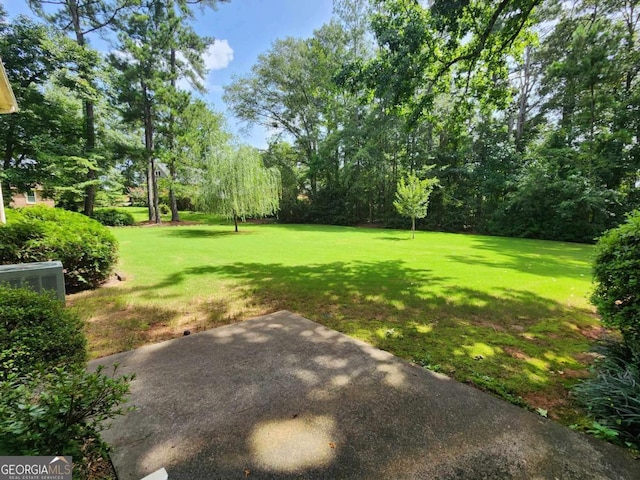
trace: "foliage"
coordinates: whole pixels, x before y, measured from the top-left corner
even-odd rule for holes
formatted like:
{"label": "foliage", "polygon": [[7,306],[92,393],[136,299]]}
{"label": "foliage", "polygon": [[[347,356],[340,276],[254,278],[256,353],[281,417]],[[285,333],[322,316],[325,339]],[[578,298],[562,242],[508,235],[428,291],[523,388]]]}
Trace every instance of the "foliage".
{"label": "foliage", "polygon": [[58,366],[84,363],[86,356],[86,342],[83,332],[83,323],[75,312],[65,309],[63,304],[55,297],[45,294],[39,294],[31,290],[0,285],[0,379],[6,379],[9,374],[14,373],[24,375],[40,367],[50,368]]}
{"label": "foliage", "polygon": [[588,430],[602,438],[631,446],[640,447],[640,354],[631,350],[628,346],[614,341],[610,341],[600,346],[599,351],[603,356],[595,365],[595,376],[581,383],[574,388],[573,392],[588,411],[590,416],[595,420]]}
{"label": "foliage", "polygon": [[[640,169],[640,149],[635,139],[640,119],[638,32],[640,11],[630,2],[587,2],[543,4],[539,1],[416,2],[405,0],[382,0],[374,2],[337,2],[339,16],[306,39],[280,39],[258,59],[250,74],[237,79],[225,90],[225,98],[238,117],[277,132],[273,142],[289,148],[273,149],[264,156],[281,170],[283,181],[282,221],[296,222],[401,225],[393,205],[398,179],[402,171],[418,171],[430,164],[443,189],[432,194],[429,215],[422,226],[435,229],[589,242],[622,220],[623,214],[638,205],[637,173]],[[531,27],[549,29],[549,33],[536,39]]]}
{"label": "foliage", "polygon": [[345,83],[358,82],[373,90],[375,95],[391,108],[406,107],[412,124],[427,113],[438,95],[453,89],[464,95],[470,94],[479,100],[500,103],[506,93],[504,80],[508,72],[506,65],[508,55],[522,48],[533,9],[540,4],[540,0],[450,2],[436,1],[428,5],[410,0],[377,0],[378,7],[371,20],[371,27],[379,46],[376,57],[367,62],[355,62],[347,71]]}
{"label": "foliage", "polygon": [[128,190],[128,194],[130,198],[131,202],[131,206],[138,207],[142,206],[147,208],[147,193],[145,187],[130,187]]}
{"label": "foliage", "polygon": [[[393,204],[400,175],[432,165],[443,189],[434,191],[423,228],[589,242],[624,219],[624,213],[640,207],[637,178],[640,167],[640,145],[637,140],[640,123],[640,10],[634,2],[609,1],[543,2],[539,0],[467,1],[461,2],[398,0],[335,0],[333,18],[307,38],[278,39],[257,60],[251,71],[225,87],[225,100],[236,115],[248,123],[258,123],[273,134],[263,164],[279,169],[282,183],[281,221],[353,225],[365,223],[399,226],[401,220]],[[6,198],[12,185],[20,192],[39,184],[64,208],[91,211],[93,203],[113,206],[121,187],[138,188],[147,179],[146,201],[136,197],[135,205],[149,204],[149,218],[160,220],[159,198],[170,207],[172,220],[178,220],[178,199],[195,199],[195,187],[206,168],[206,160],[229,142],[222,117],[181,87],[186,82],[201,92],[204,71],[203,53],[212,40],[194,32],[195,6],[215,7],[215,0],[82,0],[49,4],[40,0],[28,0],[35,12],[50,24],[47,28],[23,17],[0,23],[0,54],[13,81],[22,112],[0,118],[0,149]],[[90,47],[90,36],[110,27],[117,42],[106,66],[100,54]],[[139,130],[145,129],[145,147],[139,146]],[[162,166],[166,171],[158,183],[154,172]]]}
{"label": "foliage", "polygon": [[108,427],[107,421],[128,411],[122,405],[129,390],[129,386],[132,376],[115,377],[115,371],[110,375],[104,374],[101,368],[92,373],[86,372],[83,365],[52,368],[48,373],[34,371],[23,376],[13,374],[0,382],[0,431],[4,432],[0,439],[0,454],[50,456],[52,451],[73,456],[73,478],[89,478],[90,466],[97,458],[106,457],[109,448],[100,437],[100,431]]}
{"label": "foliage", "polygon": [[640,211],[635,211],[628,216],[626,222],[604,234],[598,241],[596,248],[593,273],[596,284],[591,300],[596,305],[605,325],[619,329],[627,346],[640,356]]}
{"label": "foliage", "polygon": [[412,222],[412,239],[415,235],[415,218],[424,218],[427,214],[429,199],[434,187],[438,184],[438,180],[434,178],[429,178],[421,180],[414,174],[409,174],[406,178],[402,177],[398,183],[396,198],[394,202],[395,207],[401,215],[411,218]]}
{"label": "foliage", "polygon": [[163,203],[160,203],[159,206],[159,210],[160,214],[165,215],[171,212],[171,211],[168,205]]}
{"label": "foliage", "polygon": [[81,129],[81,124],[75,117],[74,105],[51,94],[50,84],[57,69],[61,69],[64,65],[63,58],[68,51],[65,38],[21,15],[9,23],[4,21],[0,24],[0,54],[19,106],[19,113],[0,116],[0,149],[2,157],[3,191],[7,196],[10,185],[22,193],[37,184],[49,187],[54,181],[51,172],[59,155],[71,155],[75,153],[75,140]]}
{"label": "foliage", "polygon": [[181,177],[188,168],[193,156],[188,151],[197,143],[198,131],[207,132],[198,121],[211,123],[211,113],[201,102],[193,101],[190,93],[177,87],[178,80],[186,80],[196,91],[204,92],[203,82],[205,75],[204,53],[213,42],[213,38],[198,35],[191,24],[194,18],[193,6],[197,4],[201,7],[215,7],[217,0],[203,0],[191,2],[180,0],[167,0],[162,2],[148,1],[141,2],[137,9],[128,12],[119,24],[118,36],[118,52],[109,56],[110,64],[119,72],[114,85],[123,120],[131,126],[141,126],[144,130],[144,152],[149,212],[149,221],[160,222],[158,182],[155,174],[159,160],[167,166],[169,198],[173,221],[178,221],[177,198]]}
{"label": "foliage", "polygon": [[95,209],[92,218],[93,218],[105,226],[130,226],[135,225],[135,220],[132,214],[120,209],[111,208],[107,209]]}
{"label": "foliage", "polygon": [[81,214],[40,206],[17,210],[8,220],[8,224],[0,227],[0,263],[7,264],[58,260],[62,262],[65,275],[65,284],[68,292],[94,288],[108,278],[117,259],[117,241],[107,228],[97,222]]}
{"label": "foliage", "polygon": [[516,180],[517,187],[514,191],[507,193],[500,205],[493,213],[490,223],[491,231],[502,235],[592,243],[597,236],[614,221],[617,196],[614,191],[594,186],[585,177],[578,174],[568,174],[556,165],[543,160],[529,163],[522,170],[521,176]]}
{"label": "foliage", "polygon": [[27,0],[33,12],[62,34],[69,44],[69,48],[65,55],[67,68],[62,71],[58,80],[67,90],[75,100],[81,103],[82,128],[78,133],[74,145],[78,151],[71,159],[81,168],[73,168],[78,173],[82,173],[81,180],[74,188],[81,190],[80,198],[85,215],[92,215],[99,183],[99,173],[108,166],[110,156],[107,152],[104,131],[99,127],[109,109],[105,105],[100,89],[101,82],[100,73],[103,68],[103,57],[89,45],[89,36],[101,30],[104,32],[107,26],[115,25],[120,13],[127,8],[136,4],[136,0],[79,0],[71,2],[49,2],[45,0]]}
{"label": "foliage", "polygon": [[236,232],[238,230],[237,219],[252,216],[264,216],[273,214],[277,211],[281,194],[281,182],[279,172],[276,168],[264,168],[260,154],[254,149],[249,147],[229,148],[222,149],[219,153],[208,158],[208,167],[201,188],[199,200],[200,209],[206,212],[218,213],[234,220]]}

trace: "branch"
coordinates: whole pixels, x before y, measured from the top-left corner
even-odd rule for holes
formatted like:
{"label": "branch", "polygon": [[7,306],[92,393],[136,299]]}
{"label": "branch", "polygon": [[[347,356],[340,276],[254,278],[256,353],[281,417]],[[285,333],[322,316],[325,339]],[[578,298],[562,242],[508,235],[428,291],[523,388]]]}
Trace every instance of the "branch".
{"label": "branch", "polygon": [[[454,65],[460,62],[468,60],[473,60],[472,64],[470,67],[471,70],[475,65],[476,59],[485,48],[490,35],[499,19],[512,1],[513,0],[502,0],[497,7],[484,30],[480,36],[475,47],[472,51],[457,56],[445,63],[436,74],[433,80],[436,81],[450,69]],[[530,14],[534,7],[542,3],[542,0],[534,0],[530,5],[528,10],[522,16],[521,23],[515,34],[510,37],[509,41],[504,44],[499,51],[500,53],[517,38],[525,24]]]}
{"label": "branch", "polygon": [[87,35],[108,25],[112,23],[119,14],[122,11],[128,8],[135,3],[131,0],[126,0],[119,6],[115,8],[115,9],[109,17],[101,22],[89,21],[93,27],[83,32],[83,35]]}

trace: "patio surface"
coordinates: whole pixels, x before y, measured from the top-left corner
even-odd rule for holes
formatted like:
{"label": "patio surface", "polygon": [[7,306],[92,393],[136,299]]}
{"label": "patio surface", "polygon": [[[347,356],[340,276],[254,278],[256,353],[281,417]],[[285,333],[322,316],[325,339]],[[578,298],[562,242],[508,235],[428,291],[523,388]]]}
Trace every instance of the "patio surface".
{"label": "patio surface", "polygon": [[574,431],[449,378],[409,364],[392,355],[289,312],[285,311],[92,361],[91,366],[119,364],[119,373],[135,373],[130,401],[139,408],[116,420],[104,436],[114,448],[112,458],[120,480],[137,480],[165,466],[171,480],[256,479],[462,479],[469,480],[544,479],[640,479],[640,462],[633,460],[626,451]]}

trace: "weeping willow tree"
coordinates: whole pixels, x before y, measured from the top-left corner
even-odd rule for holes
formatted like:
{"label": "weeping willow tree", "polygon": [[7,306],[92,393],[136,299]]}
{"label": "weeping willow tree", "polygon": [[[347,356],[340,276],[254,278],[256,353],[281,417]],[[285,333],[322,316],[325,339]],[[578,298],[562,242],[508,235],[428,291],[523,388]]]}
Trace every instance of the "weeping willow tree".
{"label": "weeping willow tree", "polygon": [[252,147],[241,146],[239,147],[226,147],[218,150],[207,159],[207,167],[204,174],[199,198],[199,207],[203,212],[219,214],[234,220],[235,231],[238,232],[238,218],[243,220],[247,217],[266,216],[274,213],[278,210],[281,194],[281,181],[279,171],[275,168],[264,168],[260,153]]}

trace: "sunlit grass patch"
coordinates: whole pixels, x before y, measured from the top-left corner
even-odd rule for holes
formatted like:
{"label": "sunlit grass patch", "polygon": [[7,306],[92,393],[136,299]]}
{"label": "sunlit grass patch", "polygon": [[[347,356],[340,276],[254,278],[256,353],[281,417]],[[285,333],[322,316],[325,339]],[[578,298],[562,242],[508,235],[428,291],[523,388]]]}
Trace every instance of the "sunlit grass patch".
{"label": "sunlit grass patch", "polygon": [[100,356],[181,335],[185,330],[198,331],[282,309],[290,310],[414,362],[494,393],[514,403],[550,410],[548,416],[572,421],[577,412],[566,391],[585,372],[590,359],[585,353],[602,330],[587,299],[590,289],[590,246],[564,243],[438,233],[417,232],[413,241],[405,231],[319,226],[242,224],[238,236],[221,220],[191,213],[202,224],[181,226],[113,228],[122,248],[119,268],[128,280],[70,298],[70,303],[85,315],[93,356]]}

